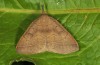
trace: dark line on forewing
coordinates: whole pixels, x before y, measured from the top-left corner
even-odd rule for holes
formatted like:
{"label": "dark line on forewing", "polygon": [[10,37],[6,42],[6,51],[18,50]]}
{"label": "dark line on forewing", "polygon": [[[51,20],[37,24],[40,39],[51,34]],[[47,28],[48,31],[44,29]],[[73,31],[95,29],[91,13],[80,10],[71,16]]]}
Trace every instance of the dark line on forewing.
{"label": "dark line on forewing", "polygon": [[47,40],[47,35],[45,33],[45,47],[46,51],[48,51]]}

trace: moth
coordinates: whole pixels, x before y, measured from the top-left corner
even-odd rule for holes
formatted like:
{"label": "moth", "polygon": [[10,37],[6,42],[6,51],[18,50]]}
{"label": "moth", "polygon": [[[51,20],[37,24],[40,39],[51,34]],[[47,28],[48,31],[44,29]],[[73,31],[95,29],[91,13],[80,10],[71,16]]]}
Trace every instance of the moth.
{"label": "moth", "polygon": [[17,46],[16,47],[17,52],[21,54],[35,54],[48,51],[49,52],[51,52],[61,54],[66,54],[74,52],[79,50],[79,47],[77,42],[69,32],[55,19],[49,16],[45,13],[43,13],[38,17],[40,18],[38,18],[32,22],[28,28],[22,36],[18,42]]}

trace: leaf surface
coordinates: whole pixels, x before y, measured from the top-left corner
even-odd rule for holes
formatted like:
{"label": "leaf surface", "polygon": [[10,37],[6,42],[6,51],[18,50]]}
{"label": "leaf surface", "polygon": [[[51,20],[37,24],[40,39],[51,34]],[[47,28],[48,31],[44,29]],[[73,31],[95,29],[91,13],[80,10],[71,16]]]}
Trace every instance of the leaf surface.
{"label": "leaf surface", "polygon": [[[37,64],[35,65],[100,65],[100,27],[100,0],[0,0],[0,65],[12,65],[10,64],[14,61],[21,60],[29,60],[27,61],[33,60],[31,61]],[[79,44],[80,50],[74,53],[68,54],[66,55],[56,54],[48,52],[32,55],[22,55],[17,53],[15,47],[19,39],[24,32],[32,21],[39,17],[39,16],[41,12],[41,4],[44,4],[45,6],[45,10],[48,14],[56,19],[72,34]]]}

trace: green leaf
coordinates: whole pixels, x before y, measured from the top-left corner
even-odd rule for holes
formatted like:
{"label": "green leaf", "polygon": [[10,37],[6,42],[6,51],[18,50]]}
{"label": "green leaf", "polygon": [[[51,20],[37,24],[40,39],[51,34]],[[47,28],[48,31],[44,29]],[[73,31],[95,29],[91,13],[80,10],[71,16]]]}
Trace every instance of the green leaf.
{"label": "green leaf", "polygon": [[[0,65],[13,65],[11,64],[15,61],[29,61],[34,63],[37,65],[100,65],[100,48],[99,50],[100,44],[100,0],[0,0]],[[21,36],[27,28],[32,21],[39,17],[39,16],[41,12],[41,4],[44,4],[45,6],[45,10],[48,14],[56,19],[72,34],[77,41],[79,45],[80,49],[79,51],[69,54],[61,55],[63,54],[58,54],[47,52],[38,54],[30,55],[22,55],[17,53],[15,48],[18,41]]]}

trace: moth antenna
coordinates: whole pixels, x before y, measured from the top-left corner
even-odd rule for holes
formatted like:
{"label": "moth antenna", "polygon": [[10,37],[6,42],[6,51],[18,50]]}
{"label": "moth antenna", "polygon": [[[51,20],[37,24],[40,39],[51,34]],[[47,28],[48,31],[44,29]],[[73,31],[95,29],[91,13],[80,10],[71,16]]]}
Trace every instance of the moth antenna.
{"label": "moth antenna", "polygon": [[43,14],[45,14],[44,8],[44,4],[41,5],[42,13]]}

